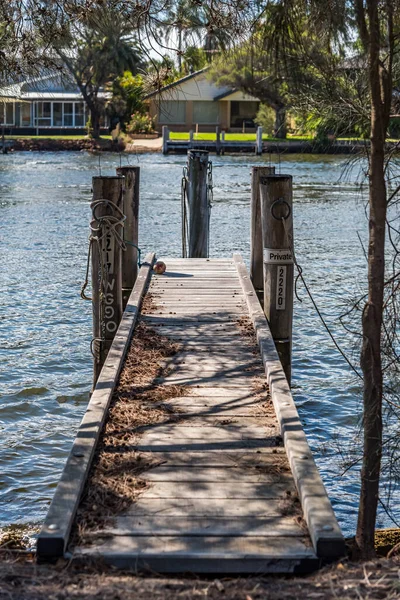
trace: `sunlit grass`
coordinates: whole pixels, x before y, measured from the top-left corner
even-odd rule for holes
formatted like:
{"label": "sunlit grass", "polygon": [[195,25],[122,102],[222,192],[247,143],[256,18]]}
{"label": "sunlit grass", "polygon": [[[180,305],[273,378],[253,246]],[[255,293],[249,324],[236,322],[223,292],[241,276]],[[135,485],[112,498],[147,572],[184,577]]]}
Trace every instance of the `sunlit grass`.
{"label": "sunlit grass", "polygon": [[[247,141],[256,142],[256,133],[225,133],[225,141],[232,141],[243,142]],[[196,141],[216,141],[216,133],[211,132],[209,133],[202,133],[194,134],[193,139]],[[170,140],[179,140],[184,141],[189,140],[189,132],[170,132]],[[313,140],[312,136],[302,135],[288,135],[286,142],[287,141],[304,141]],[[263,134],[262,139],[266,141],[282,141],[281,139],[275,138],[266,134]]]}

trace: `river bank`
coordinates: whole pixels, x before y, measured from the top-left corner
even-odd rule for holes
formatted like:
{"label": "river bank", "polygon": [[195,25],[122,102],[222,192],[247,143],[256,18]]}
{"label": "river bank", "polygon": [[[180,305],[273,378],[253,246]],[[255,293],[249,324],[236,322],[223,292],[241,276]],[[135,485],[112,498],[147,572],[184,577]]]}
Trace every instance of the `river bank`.
{"label": "river bank", "polygon": [[[7,139],[6,143],[10,152],[33,151],[46,151],[51,152],[58,151],[118,152],[124,152],[138,154],[158,152],[162,152],[162,138],[148,139],[138,139],[127,141],[121,138],[117,141],[103,138],[97,140],[86,138],[45,138],[36,137],[32,138],[19,138]],[[303,140],[305,141],[284,140],[280,142],[274,141],[263,141],[263,154],[311,154],[336,155],[340,154],[347,155],[363,153],[366,144],[356,141],[339,141],[329,144],[323,144],[315,141]]]}
{"label": "river bank", "polygon": [[152,598],[156,600],[187,600],[202,598],[213,600],[305,600],[311,598],[319,600],[376,600],[381,599],[394,600],[399,598],[399,561],[395,559],[355,563],[342,561],[309,576],[297,577],[279,577],[223,578],[219,579],[190,576],[164,577],[153,573],[141,576],[108,569],[99,565],[83,568],[72,562],[60,561],[55,566],[39,565],[33,560],[9,560],[0,562],[0,600],[74,600],[134,600]]}

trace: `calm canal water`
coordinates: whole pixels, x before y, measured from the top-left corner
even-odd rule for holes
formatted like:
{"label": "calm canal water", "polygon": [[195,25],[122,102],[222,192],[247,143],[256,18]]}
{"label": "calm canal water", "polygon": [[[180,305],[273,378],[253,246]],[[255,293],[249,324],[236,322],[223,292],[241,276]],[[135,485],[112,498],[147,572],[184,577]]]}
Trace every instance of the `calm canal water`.
{"label": "calm canal water", "polygon": [[[22,153],[0,157],[0,235],[2,263],[0,286],[0,524],[39,522],[45,516],[57,482],[88,400],[92,371],[89,347],[91,336],[91,306],[80,299],[79,294],[86,266],[91,176],[99,174],[99,158],[86,153]],[[294,213],[297,257],[319,306],[346,351],[351,354],[353,350],[336,320],[351,297],[363,289],[366,264],[357,234],[365,238],[367,230],[364,208],[358,185],[359,166],[348,171],[344,157],[292,156],[281,161],[280,170],[294,177]],[[360,406],[360,385],[329,339],[309,300],[300,286],[301,302],[295,304],[293,391],[307,435],[344,532],[349,535],[354,531],[358,497],[358,480],[354,470],[342,475],[343,467],[339,464],[338,449],[357,432],[357,413]],[[156,250],[159,255],[180,256],[180,180],[185,158],[151,154],[129,158],[141,166],[140,246],[145,251]],[[226,157],[213,157],[214,193],[211,227],[211,257],[226,256],[238,251],[249,260],[249,230],[250,166],[263,160],[252,157]],[[101,155],[101,174],[113,174],[120,163],[120,156]],[[379,525],[390,525],[382,516]]]}

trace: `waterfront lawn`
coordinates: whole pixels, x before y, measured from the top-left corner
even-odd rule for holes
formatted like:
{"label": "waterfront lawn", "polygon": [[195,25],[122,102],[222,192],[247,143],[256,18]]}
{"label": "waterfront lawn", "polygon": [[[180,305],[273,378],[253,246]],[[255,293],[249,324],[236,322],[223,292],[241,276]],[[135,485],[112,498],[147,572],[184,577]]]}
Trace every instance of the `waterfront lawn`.
{"label": "waterfront lawn", "polygon": [[[256,141],[256,133],[225,133],[225,141]],[[288,135],[286,140],[275,138],[266,134],[263,134],[263,140],[268,141],[292,141],[296,142],[301,141],[309,141],[313,139],[313,136],[301,135]],[[209,133],[204,133],[194,134],[194,140],[201,141],[216,141],[216,133],[211,132]],[[170,132],[170,140],[189,140],[189,132]]]}

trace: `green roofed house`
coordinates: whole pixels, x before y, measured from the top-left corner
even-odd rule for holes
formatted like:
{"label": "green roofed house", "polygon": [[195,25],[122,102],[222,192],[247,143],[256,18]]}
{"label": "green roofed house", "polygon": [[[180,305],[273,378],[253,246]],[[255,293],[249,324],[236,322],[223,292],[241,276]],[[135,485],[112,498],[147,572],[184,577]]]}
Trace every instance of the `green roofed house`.
{"label": "green roofed house", "polygon": [[[25,135],[69,135],[85,133],[88,113],[81,94],[75,83],[60,73],[53,73],[41,77],[9,85],[0,89],[0,127],[5,129],[7,133]],[[104,114],[101,124],[103,131],[108,130],[107,118]],[[98,96],[105,101],[110,95],[101,91]]]}
{"label": "green roofed house", "polygon": [[206,74],[207,68],[205,68],[178,80],[147,96],[150,115],[155,119],[157,131],[161,131],[163,125],[167,125],[172,131],[188,131],[198,129],[198,131],[205,132],[215,131],[217,124],[222,130],[234,132],[242,131],[243,127],[250,128],[256,128],[254,120],[258,111],[260,103],[258,99],[232,87],[219,87],[208,79]]}

